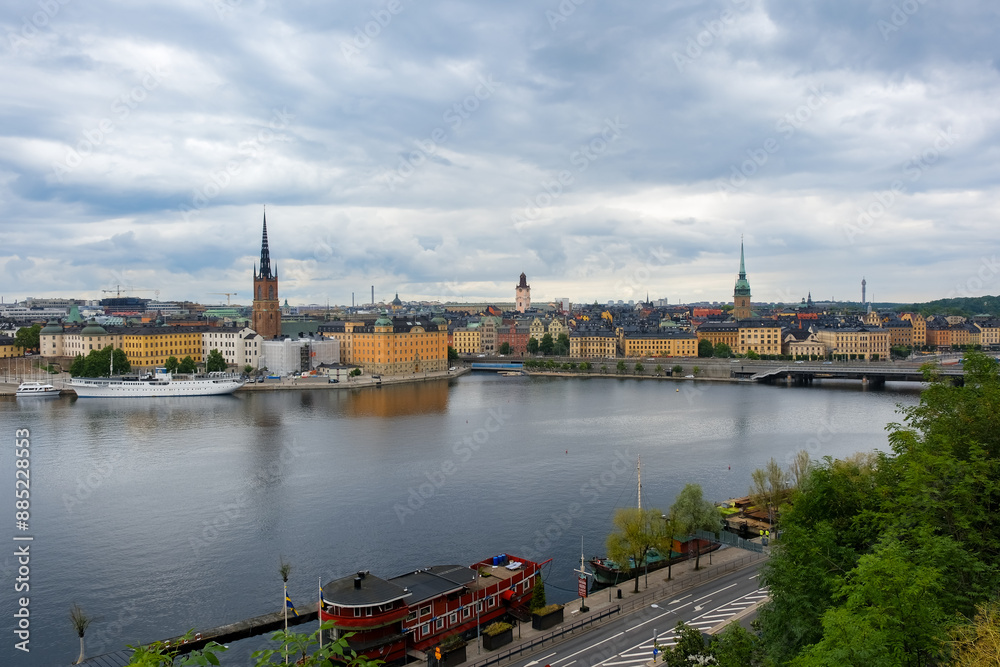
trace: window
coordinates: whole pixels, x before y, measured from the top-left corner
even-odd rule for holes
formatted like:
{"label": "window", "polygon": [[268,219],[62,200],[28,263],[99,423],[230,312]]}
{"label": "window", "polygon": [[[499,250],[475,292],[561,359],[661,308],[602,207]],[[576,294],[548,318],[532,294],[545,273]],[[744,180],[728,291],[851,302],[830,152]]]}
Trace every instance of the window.
{"label": "window", "polygon": [[419,614],[421,618],[425,617],[431,613],[431,607],[432,606],[428,605],[421,608]]}
{"label": "window", "polygon": [[435,627],[438,631],[444,627],[444,619],[443,617],[439,617],[440,618],[437,618],[435,623]]}

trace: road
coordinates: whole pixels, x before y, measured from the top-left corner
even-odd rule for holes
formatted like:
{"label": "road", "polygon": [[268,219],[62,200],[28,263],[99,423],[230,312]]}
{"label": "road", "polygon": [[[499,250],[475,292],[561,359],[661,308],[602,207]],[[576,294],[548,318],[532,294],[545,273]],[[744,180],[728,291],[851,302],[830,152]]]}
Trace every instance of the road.
{"label": "road", "polygon": [[570,637],[564,643],[542,649],[528,658],[508,663],[514,667],[533,667],[547,665],[551,667],[626,667],[643,665],[651,660],[655,634],[660,645],[673,646],[674,642],[674,629],[679,621],[706,631],[767,597],[767,591],[758,586],[759,562],[746,568],[729,573],[674,597],[657,602],[628,614],[586,633]]}

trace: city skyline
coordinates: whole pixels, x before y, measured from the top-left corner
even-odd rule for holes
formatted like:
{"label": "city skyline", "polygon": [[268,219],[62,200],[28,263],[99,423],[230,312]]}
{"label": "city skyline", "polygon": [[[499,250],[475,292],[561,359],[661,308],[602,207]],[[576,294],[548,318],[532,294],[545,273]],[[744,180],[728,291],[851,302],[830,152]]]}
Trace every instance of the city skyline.
{"label": "city skyline", "polygon": [[1000,267],[988,243],[997,221],[993,139],[998,125],[996,51],[990,32],[999,11],[989,3],[842,3],[820,7],[748,0],[613,7],[575,1],[468,7],[392,0],[330,10],[216,0],[143,9],[104,3],[20,3],[0,9],[5,36],[0,76],[6,88],[1,168],[3,301],[29,297],[100,296],[119,285],[157,291],[161,300],[208,302],[211,293],[231,293],[249,303],[248,274],[257,258],[262,207],[267,204],[273,257],[282,267],[281,299],[294,304],[367,302],[374,283],[377,300],[512,301],[518,274],[526,272],[537,302],[667,299],[672,303],[731,301],[742,235],[754,301],[795,303],[811,291],[814,300],[859,301],[865,276],[869,301],[913,302],[1000,293]]}

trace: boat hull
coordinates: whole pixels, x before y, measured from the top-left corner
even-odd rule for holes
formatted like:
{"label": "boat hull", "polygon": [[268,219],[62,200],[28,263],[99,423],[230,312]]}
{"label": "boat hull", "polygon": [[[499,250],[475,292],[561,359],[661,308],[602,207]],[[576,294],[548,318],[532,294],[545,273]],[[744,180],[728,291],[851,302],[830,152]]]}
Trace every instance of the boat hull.
{"label": "boat hull", "polygon": [[49,384],[33,383],[22,383],[16,392],[16,397],[21,398],[36,397],[40,398],[59,397],[61,390]]}
{"label": "boat hull", "polygon": [[81,398],[127,398],[202,396],[231,394],[244,385],[242,380],[214,378],[187,380],[173,380],[151,379],[125,380],[98,378],[73,378],[70,382],[70,388]]}

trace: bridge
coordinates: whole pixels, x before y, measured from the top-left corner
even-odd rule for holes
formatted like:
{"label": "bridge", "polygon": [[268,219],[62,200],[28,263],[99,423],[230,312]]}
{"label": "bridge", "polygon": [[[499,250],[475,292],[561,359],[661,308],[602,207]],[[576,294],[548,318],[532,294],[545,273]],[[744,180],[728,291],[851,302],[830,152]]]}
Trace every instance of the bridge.
{"label": "bridge", "polygon": [[471,365],[471,370],[510,371],[518,371],[523,370],[523,362],[473,362]]}
{"label": "bridge", "polygon": [[[910,366],[896,366],[891,364],[875,362],[877,363],[791,364],[753,371],[734,372],[734,375],[762,383],[772,383],[780,381],[793,382],[797,384],[809,384],[818,379],[849,379],[858,380],[876,387],[881,387],[888,381],[925,382],[920,367]],[[935,374],[942,377],[951,378],[953,383],[962,384],[964,380],[964,371],[960,366],[949,368],[935,368]]]}

